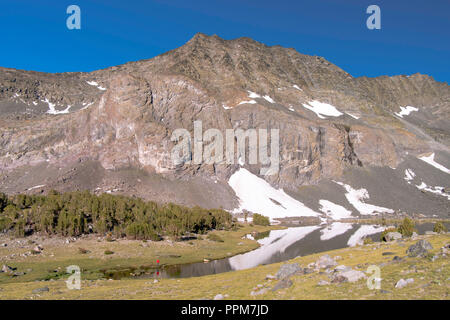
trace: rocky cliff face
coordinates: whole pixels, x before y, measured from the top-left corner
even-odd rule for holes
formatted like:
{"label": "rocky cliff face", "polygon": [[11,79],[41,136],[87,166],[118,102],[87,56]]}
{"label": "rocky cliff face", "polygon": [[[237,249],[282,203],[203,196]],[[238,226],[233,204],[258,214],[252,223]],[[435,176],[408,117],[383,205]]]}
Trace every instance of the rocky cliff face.
{"label": "rocky cliff face", "polygon": [[[174,143],[170,139],[174,129],[184,128],[192,132],[194,120],[202,120],[203,129],[216,128],[223,132],[227,129],[280,129],[280,172],[265,179],[274,186],[297,192],[301,186],[316,185],[325,179],[339,179],[348,171],[379,167],[396,167],[408,157],[436,151],[447,161],[450,138],[450,89],[447,84],[436,82],[430,76],[421,75],[369,78],[355,78],[323,58],[304,55],[279,46],[269,47],[247,38],[226,41],[216,36],[198,34],[185,45],[155,58],[131,63],[89,73],[49,74],[0,68],[0,192],[33,192],[53,188],[62,190],[87,189],[98,192],[117,192],[158,200],[230,208],[237,207],[238,200],[226,181],[239,168],[239,164],[205,164],[176,166],[170,157]],[[255,173],[260,166],[245,164],[246,168]]]}

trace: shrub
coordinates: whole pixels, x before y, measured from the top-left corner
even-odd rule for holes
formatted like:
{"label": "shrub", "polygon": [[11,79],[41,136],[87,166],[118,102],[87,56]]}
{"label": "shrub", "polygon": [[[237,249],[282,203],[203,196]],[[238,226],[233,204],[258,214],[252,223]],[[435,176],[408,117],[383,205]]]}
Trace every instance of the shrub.
{"label": "shrub", "polygon": [[219,236],[215,234],[208,234],[207,239],[212,240],[210,241],[223,242],[225,241]]}
{"label": "shrub", "polygon": [[404,219],[398,228],[397,228],[399,233],[401,233],[403,237],[411,237],[412,235],[414,231],[415,233],[415,227],[414,229],[415,224],[414,221],[407,217],[404,218]]}
{"label": "shrub", "polygon": [[114,252],[109,250],[107,250],[103,253],[106,255],[110,255],[114,254]]}
{"label": "shrub", "polygon": [[265,226],[269,226],[270,224],[270,222],[269,218],[259,214],[255,213],[254,215],[253,213],[253,224],[258,225]]}
{"label": "shrub", "polygon": [[368,237],[365,237],[363,241],[364,246],[365,245],[370,244],[374,243],[373,242],[372,238]]}
{"label": "shrub", "polygon": [[437,233],[442,233],[447,232],[447,228],[445,226],[442,222],[436,222],[434,226],[433,231]]}

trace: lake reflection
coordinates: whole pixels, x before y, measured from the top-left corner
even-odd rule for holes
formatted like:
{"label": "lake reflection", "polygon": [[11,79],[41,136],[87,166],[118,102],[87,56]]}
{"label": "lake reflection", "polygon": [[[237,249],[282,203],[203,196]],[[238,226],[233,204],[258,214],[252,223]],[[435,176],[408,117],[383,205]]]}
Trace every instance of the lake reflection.
{"label": "lake reflection", "polygon": [[[205,263],[197,263],[164,267],[156,277],[171,278],[181,278],[201,276],[251,268],[261,265],[275,263],[285,261],[300,256],[352,246],[357,244],[361,244],[365,237],[370,237],[375,241],[379,241],[380,234],[387,226],[351,224],[347,223],[335,222],[329,225],[312,226],[289,228],[282,230],[273,230],[266,234],[268,235],[256,241],[262,245],[255,250],[228,258],[213,261]],[[426,231],[433,229],[434,224],[428,223],[415,226],[421,235]]]}

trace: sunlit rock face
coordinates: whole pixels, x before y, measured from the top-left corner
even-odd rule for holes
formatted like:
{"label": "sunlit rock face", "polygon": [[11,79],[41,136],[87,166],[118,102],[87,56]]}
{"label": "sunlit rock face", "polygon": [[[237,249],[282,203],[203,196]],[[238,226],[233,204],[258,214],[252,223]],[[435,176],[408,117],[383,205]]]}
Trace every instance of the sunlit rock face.
{"label": "sunlit rock face", "polygon": [[[242,167],[257,175],[261,165],[239,164],[237,157],[234,164],[195,164],[175,165],[170,157],[174,144],[170,136],[175,129],[185,128],[193,135],[193,121],[202,121],[203,131],[214,127],[225,134],[225,129],[279,129],[280,167],[277,173],[263,178],[277,190],[300,192],[302,187],[316,185],[325,180],[343,181],[344,173],[368,168],[385,167],[397,168],[407,157],[426,156],[436,150],[440,154],[442,165],[448,167],[450,93],[449,86],[424,75],[365,78],[355,78],[323,58],[301,54],[292,49],[276,46],[270,47],[247,38],[224,40],[216,36],[198,34],[183,46],[152,59],[134,62],[89,73],[72,73],[52,74],[1,68],[0,76],[0,191],[9,193],[36,192],[52,188],[63,190],[86,189],[97,192],[112,190],[149,199],[232,209],[239,208],[240,200],[228,183],[231,176]],[[325,189],[323,194],[315,200],[330,200]],[[386,208],[380,196],[375,205]],[[347,210],[357,212],[351,204],[345,203]],[[313,212],[320,212],[320,207],[310,208]],[[449,187],[439,181],[433,185]]]}

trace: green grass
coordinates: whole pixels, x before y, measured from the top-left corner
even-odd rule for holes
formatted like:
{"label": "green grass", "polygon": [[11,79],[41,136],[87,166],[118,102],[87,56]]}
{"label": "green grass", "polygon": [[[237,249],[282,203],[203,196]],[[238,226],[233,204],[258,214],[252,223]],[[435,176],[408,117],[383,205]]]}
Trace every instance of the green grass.
{"label": "green grass", "polygon": [[[113,242],[104,241],[98,242],[96,238],[82,239],[70,244],[46,246],[41,254],[24,257],[19,256],[32,249],[35,244],[30,244],[21,249],[5,248],[0,248],[0,266],[4,264],[17,268],[17,271],[26,272],[25,275],[12,278],[4,273],[0,273],[0,286],[7,283],[29,282],[54,278],[54,270],[64,270],[71,265],[76,265],[81,268],[84,279],[94,280],[104,277],[102,270],[120,270],[129,268],[133,269],[152,268],[157,266],[156,260],[160,261],[159,265],[171,265],[201,262],[205,259],[212,260],[224,258],[256,249],[259,245],[256,241],[241,238],[245,235],[252,232],[263,232],[278,227],[268,227],[243,225],[235,231],[212,231],[209,235],[214,238],[220,238],[223,242],[213,241],[201,238],[194,240],[177,242],[173,241],[159,241],[155,242],[119,239]],[[10,261],[3,258],[12,254],[17,255]],[[89,253],[84,253],[86,249]]]}
{"label": "green grass", "polygon": [[[246,270],[186,279],[163,279],[156,283],[148,279],[130,279],[113,281],[101,280],[90,281],[83,278],[81,290],[68,290],[63,279],[48,282],[16,283],[0,284],[0,297],[4,299],[156,299],[211,299],[217,294],[229,295],[228,299],[393,299],[449,299],[448,280],[450,276],[450,265],[447,258],[440,258],[434,261],[424,258],[407,258],[399,263],[386,263],[392,260],[393,255],[383,256],[382,253],[388,251],[402,257],[406,257],[406,248],[417,241],[410,240],[405,242],[377,243],[351,248],[347,248],[326,252],[333,257],[340,256],[338,263],[363,271],[370,265],[388,264],[381,267],[381,288],[387,293],[368,289],[365,280],[354,283],[331,284],[327,286],[317,286],[318,280],[327,279],[325,274],[315,273],[290,277],[293,282],[292,287],[274,292],[270,290],[265,294],[254,297],[249,294],[259,283],[268,288],[274,287],[275,281],[265,280],[267,274],[274,275],[283,263],[261,266]],[[449,242],[450,236],[446,235],[424,236],[433,246],[432,253],[437,253],[444,244]],[[298,263],[304,267],[326,253],[321,253],[303,257],[299,257],[285,263]],[[394,289],[395,284],[401,278],[414,278],[415,282],[402,289]],[[36,295],[30,292],[45,285],[50,288],[50,292]]]}

